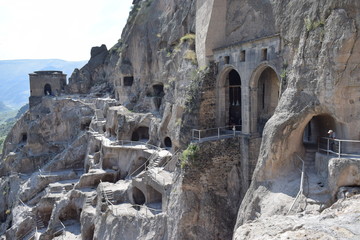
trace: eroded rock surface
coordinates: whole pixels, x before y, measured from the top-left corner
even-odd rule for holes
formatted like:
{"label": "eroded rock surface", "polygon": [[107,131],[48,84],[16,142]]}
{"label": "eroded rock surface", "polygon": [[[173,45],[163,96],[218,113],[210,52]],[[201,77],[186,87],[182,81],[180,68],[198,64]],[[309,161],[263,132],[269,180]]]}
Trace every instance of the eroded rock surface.
{"label": "eroded rock surface", "polygon": [[108,50],[104,45],[92,48],[90,61],[81,69],[76,69],[59,96],[39,96],[38,102],[17,122],[5,141],[1,165],[0,234],[8,239],[34,238],[41,239],[144,239],[338,239],[357,239],[359,219],[357,188],[359,184],[358,143],[323,138],[329,129],[335,130],[338,139],[359,139],[359,54],[360,2],[327,0],[320,1],[186,0],[135,0],[120,41]]}

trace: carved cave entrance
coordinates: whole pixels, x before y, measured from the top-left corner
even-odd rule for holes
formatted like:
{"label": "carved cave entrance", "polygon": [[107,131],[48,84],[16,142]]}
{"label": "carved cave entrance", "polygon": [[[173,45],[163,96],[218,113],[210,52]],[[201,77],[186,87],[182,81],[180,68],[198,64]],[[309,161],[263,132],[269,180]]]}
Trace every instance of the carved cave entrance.
{"label": "carved cave entrance", "polygon": [[134,77],[132,76],[125,76],[123,79],[123,85],[126,86],[131,86],[133,85]]}
{"label": "carved cave entrance", "polygon": [[165,96],[163,84],[156,84],[152,86],[153,90],[153,100],[156,110],[159,110],[162,102],[162,98]]}
{"label": "carved cave entrance", "polygon": [[51,85],[50,84],[46,84],[44,87],[44,95],[47,96],[48,96],[52,95]]}
{"label": "carved cave entrance", "polygon": [[[327,134],[330,129],[336,132],[336,124],[335,119],[331,116],[327,114],[321,114],[313,117],[312,118],[307,124],[304,130],[303,135],[302,141],[305,148],[308,149],[316,149],[318,146],[318,144],[322,145],[326,142],[320,138],[325,137],[329,136]],[[326,148],[328,146],[319,146],[322,148]]]}
{"label": "carved cave entrance", "polygon": [[279,95],[279,81],[276,72],[271,68],[267,66],[262,72],[258,80],[257,93],[257,132],[262,133],[266,123],[271,117],[274,113],[276,107],[278,103]]}
{"label": "carved cave entrance", "polygon": [[158,191],[152,187],[148,185],[146,188],[147,193],[146,200],[146,204],[152,208],[155,209],[161,210],[162,208],[162,194]]}
{"label": "carved cave entrance", "polygon": [[241,110],[241,80],[240,76],[237,71],[233,70],[231,70],[228,75],[229,86],[228,93],[228,103],[229,105],[228,110],[228,114],[229,118],[228,125],[241,125],[242,123]]}
{"label": "carved cave entrance", "polygon": [[80,221],[80,217],[82,209],[77,208],[74,203],[69,203],[68,205],[61,209],[61,211],[59,217],[60,221],[64,222],[70,220],[74,220],[79,222]]}
{"label": "carved cave entrance", "polygon": [[149,140],[149,128],[147,127],[139,127],[134,131],[133,131],[131,139],[133,141],[145,141]]}
{"label": "carved cave entrance", "polygon": [[142,205],[145,204],[146,201],[145,196],[141,190],[136,187],[134,187],[132,193],[133,191],[133,197],[134,203],[138,205]]}
{"label": "carved cave entrance", "polygon": [[166,137],[164,140],[164,143],[165,147],[170,148],[172,147],[172,142],[170,137]]}
{"label": "carved cave entrance", "polygon": [[22,133],[21,135],[21,139],[20,143],[26,143],[27,141],[27,133]]}

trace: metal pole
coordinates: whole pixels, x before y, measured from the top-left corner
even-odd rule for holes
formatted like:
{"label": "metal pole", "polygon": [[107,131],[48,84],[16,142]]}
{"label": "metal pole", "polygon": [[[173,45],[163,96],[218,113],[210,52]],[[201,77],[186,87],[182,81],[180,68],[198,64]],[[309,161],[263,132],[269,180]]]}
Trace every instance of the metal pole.
{"label": "metal pole", "polygon": [[341,141],[339,141],[339,145],[338,154],[338,158],[342,157],[341,156]]}
{"label": "metal pole", "polygon": [[197,131],[199,132],[199,142],[201,138],[201,132],[200,134],[201,130]]}
{"label": "metal pole", "polygon": [[329,155],[329,139],[327,139],[327,155]]}
{"label": "metal pole", "polygon": [[218,138],[220,138],[220,128],[218,128]]}

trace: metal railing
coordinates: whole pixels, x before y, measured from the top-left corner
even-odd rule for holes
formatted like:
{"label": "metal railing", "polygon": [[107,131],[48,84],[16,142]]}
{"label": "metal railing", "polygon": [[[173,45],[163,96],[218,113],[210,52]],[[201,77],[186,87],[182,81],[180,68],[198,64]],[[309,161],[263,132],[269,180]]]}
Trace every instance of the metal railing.
{"label": "metal railing", "polygon": [[[162,166],[165,170],[166,168],[170,163],[171,162],[175,160],[176,161],[177,161],[179,157],[178,154],[179,154],[181,150],[179,148],[178,150],[174,152],[169,160],[165,161],[162,165],[161,168]],[[174,159],[177,158],[176,160]]]}
{"label": "metal railing", "polygon": [[157,152],[153,152],[151,156],[141,165],[136,169],[133,171],[128,173],[128,174],[125,178],[125,179],[132,178],[135,172],[136,174],[134,175],[136,176],[142,172],[143,171],[141,171],[137,173],[136,172],[143,168],[143,166],[145,171],[146,169],[146,168],[149,163],[154,157],[158,155],[158,153]]}
{"label": "metal railing", "polygon": [[60,225],[57,225],[59,226],[55,228],[55,232],[52,234],[55,236],[59,234],[60,233],[62,234],[60,234],[61,236],[64,232],[66,227],[65,226],[62,222],[63,221],[59,220]]}
{"label": "metal railing", "polygon": [[334,154],[338,156],[338,158],[342,157],[360,157],[360,140],[353,140],[339,139],[335,139],[324,137],[323,137],[319,139],[318,144],[318,152],[326,152],[328,156],[330,154]]}
{"label": "metal railing", "polygon": [[33,228],[31,228],[26,232],[20,236],[16,237],[17,240],[24,240],[31,239],[36,235],[37,231],[37,227]]}
{"label": "metal railing", "polygon": [[303,159],[297,154],[296,155],[296,156],[302,163],[301,175],[300,186],[299,192],[297,194],[290,208],[287,213],[288,214],[290,213],[294,206],[296,202],[299,198],[302,194],[303,196],[304,184],[305,167],[305,163]]}
{"label": "metal railing", "polygon": [[144,205],[132,204],[132,207],[136,207],[140,209],[140,208],[144,208],[145,210],[145,214],[147,217],[148,213],[148,210],[151,212],[161,213],[162,211],[162,209],[158,209],[152,208],[146,205]]}
{"label": "metal railing", "polygon": [[199,141],[199,142],[209,140],[218,139],[228,137],[234,137],[241,134],[242,126],[240,125],[233,125],[231,126],[225,126],[216,128],[202,129],[201,130],[197,129],[192,129],[192,140]]}
{"label": "metal railing", "polygon": [[140,141],[122,140],[118,140],[115,142],[110,144],[113,146],[125,146],[123,147],[130,146],[134,146],[145,145],[146,147],[146,148],[155,150],[159,151],[163,150],[162,148],[151,144],[145,143],[147,142]]}

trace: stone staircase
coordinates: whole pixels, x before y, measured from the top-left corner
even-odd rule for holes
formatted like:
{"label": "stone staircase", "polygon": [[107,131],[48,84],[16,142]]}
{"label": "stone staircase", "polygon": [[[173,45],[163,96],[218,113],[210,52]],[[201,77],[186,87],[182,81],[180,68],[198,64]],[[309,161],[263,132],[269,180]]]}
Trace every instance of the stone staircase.
{"label": "stone staircase", "polygon": [[305,172],[314,171],[315,169],[315,161],[316,149],[306,149],[306,151],[304,159],[305,168]]}
{"label": "stone staircase", "polygon": [[147,167],[151,168],[156,167],[161,163],[162,159],[162,157],[157,154],[152,155],[149,159],[149,166]]}
{"label": "stone staircase", "polygon": [[21,236],[17,237],[16,236],[16,240],[34,240],[36,239],[35,234],[36,236],[36,229],[30,229],[30,230]]}
{"label": "stone staircase", "polygon": [[93,204],[93,196],[87,196],[85,202],[85,206],[92,206]]}
{"label": "stone staircase", "polygon": [[36,225],[38,229],[43,229],[47,227],[45,226],[44,223],[40,217],[36,217]]}
{"label": "stone staircase", "polygon": [[331,198],[330,192],[324,181],[316,172],[315,165],[315,161],[316,149],[309,148],[311,149],[306,149],[304,160],[305,168],[305,188],[304,190],[306,197],[305,201],[306,203],[305,211],[320,211],[330,203]]}
{"label": "stone staircase", "polygon": [[103,190],[102,193],[105,198],[112,203],[113,203],[115,202],[114,195],[113,191],[109,189],[105,189],[107,190]]}

